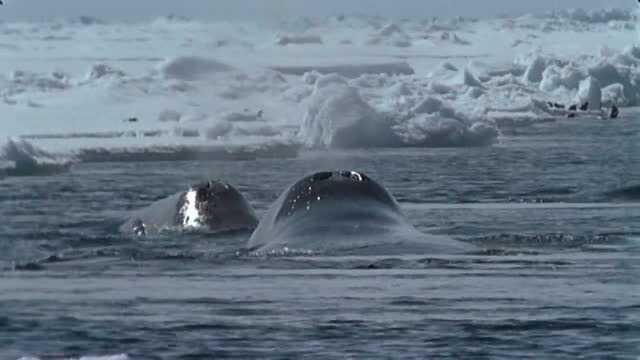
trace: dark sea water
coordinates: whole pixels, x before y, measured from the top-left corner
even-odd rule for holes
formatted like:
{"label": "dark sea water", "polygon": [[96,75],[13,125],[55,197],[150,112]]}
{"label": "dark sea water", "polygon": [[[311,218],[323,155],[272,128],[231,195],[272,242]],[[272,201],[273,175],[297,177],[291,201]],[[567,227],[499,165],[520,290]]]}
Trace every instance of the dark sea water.
{"label": "dark sea water", "polygon": [[[8,178],[0,181],[0,359],[16,359],[29,356],[46,359],[110,356],[114,359],[331,358],[387,359],[392,358],[532,358],[638,359],[640,355],[640,123],[635,115],[616,122],[584,119],[546,124],[511,131],[496,146],[481,148],[372,150],[304,153],[299,159],[222,162],[127,163],[80,164],[71,173],[54,177]],[[258,258],[236,254],[249,236],[218,237],[200,234],[168,234],[153,238],[128,238],[116,231],[129,210],[140,208],[207,178],[220,178],[238,187],[261,214],[287,186],[310,172],[335,169],[361,170],[384,185],[397,198],[410,221],[422,232],[443,234],[478,245],[480,252],[458,255],[416,254],[409,256],[330,256]]]}

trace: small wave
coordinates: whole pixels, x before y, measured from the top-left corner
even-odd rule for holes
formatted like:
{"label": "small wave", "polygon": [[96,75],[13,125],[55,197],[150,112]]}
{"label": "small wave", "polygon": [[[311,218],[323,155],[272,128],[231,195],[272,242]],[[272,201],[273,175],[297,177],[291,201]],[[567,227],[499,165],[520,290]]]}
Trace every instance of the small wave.
{"label": "small wave", "polygon": [[512,251],[488,250],[465,254],[461,256],[424,257],[415,255],[398,257],[370,256],[346,256],[332,257],[324,255],[315,257],[308,256],[290,257],[275,257],[259,264],[260,270],[302,270],[315,269],[338,270],[364,272],[368,271],[407,270],[438,270],[467,271],[483,267],[500,268],[507,265],[511,268],[528,268],[532,267],[541,268],[558,268],[574,266],[574,262],[550,258],[541,252],[525,251]]}
{"label": "small wave", "polygon": [[67,172],[75,161],[68,157],[51,154],[39,148],[24,140],[9,139],[0,149],[0,174],[3,173],[9,176],[36,176],[49,175]]}
{"label": "small wave", "polygon": [[309,257],[319,255],[316,251],[301,249],[291,249],[287,247],[282,247],[284,248],[272,249],[265,251],[258,250],[254,251],[238,250],[237,255],[241,256],[245,255],[249,257],[259,258],[280,257]]}
{"label": "small wave", "polygon": [[640,199],[640,185],[630,185],[622,188],[607,192],[606,197],[611,199],[626,200],[634,201]]}
{"label": "small wave", "polygon": [[539,188],[529,192],[522,194],[522,196],[529,197],[535,197],[561,195],[571,195],[575,194],[579,191],[577,187],[571,186],[552,186],[546,187]]}
{"label": "small wave", "polygon": [[576,317],[574,318],[569,317],[546,320],[519,320],[499,321],[484,323],[463,324],[464,331],[484,331],[492,333],[507,332],[534,331],[554,332],[571,331],[581,331],[579,330],[589,331],[595,328],[599,328],[608,333],[615,333],[621,331],[632,333],[640,330],[640,325],[614,321],[605,323],[588,318]]}
{"label": "small wave", "polygon": [[536,249],[545,248],[579,248],[595,244],[606,244],[623,240],[623,238],[604,234],[592,235],[579,235],[564,233],[546,233],[541,234],[502,234],[492,235],[471,239],[470,242],[480,245],[486,248],[497,247],[535,247]]}
{"label": "small wave", "polygon": [[34,357],[30,356],[24,357],[19,358],[18,360],[43,360],[53,358],[67,360],[129,360],[128,355],[124,354],[111,355],[99,356],[82,356],[78,358],[68,358],[57,354],[55,355],[42,355],[42,357]]}

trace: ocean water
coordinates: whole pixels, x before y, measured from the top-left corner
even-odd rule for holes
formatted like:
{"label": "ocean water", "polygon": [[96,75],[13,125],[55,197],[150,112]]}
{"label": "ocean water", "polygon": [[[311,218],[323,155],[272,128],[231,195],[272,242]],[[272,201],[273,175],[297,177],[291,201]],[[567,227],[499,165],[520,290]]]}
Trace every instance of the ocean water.
{"label": "ocean water", "polygon": [[[638,359],[640,353],[640,125],[635,114],[615,122],[592,119],[567,120],[509,131],[499,144],[480,148],[359,150],[344,152],[307,152],[297,159],[253,161],[79,164],[68,174],[50,177],[7,178],[0,181],[0,359],[62,359],[110,355],[113,359],[334,358],[386,359],[391,358],[532,358]],[[128,238],[116,232],[129,210],[140,208],[206,178],[220,178],[237,186],[261,214],[287,186],[312,171],[350,169],[365,172],[390,190],[411,222],[422,232],[445,234],[477,245],[482,250],[462,255],[415,254],[408,256],[324,256],[257,258],[243,256],[236,252],[249,237],[242,234],[224,237],[190,233],[164,235],[154,238]]]}

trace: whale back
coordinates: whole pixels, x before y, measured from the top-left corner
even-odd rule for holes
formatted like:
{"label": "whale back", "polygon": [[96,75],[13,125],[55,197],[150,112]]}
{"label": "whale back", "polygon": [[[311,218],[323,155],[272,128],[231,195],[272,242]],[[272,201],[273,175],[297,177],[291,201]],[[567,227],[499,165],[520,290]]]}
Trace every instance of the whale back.
{"label": "whale back", "polygon": [[258,227],[253,233],[248,245],[249,249],[257,253],[276,254],[287,252],[313,253],[368,254],[403,254],[416,252],[437,251],[465,246],[451,239],[430,235],[428,240],[407,221],[395,199],[385,188],[364,174],[352,171],[321,172],[306,177],[289,187],[270,208],[262,218]]}

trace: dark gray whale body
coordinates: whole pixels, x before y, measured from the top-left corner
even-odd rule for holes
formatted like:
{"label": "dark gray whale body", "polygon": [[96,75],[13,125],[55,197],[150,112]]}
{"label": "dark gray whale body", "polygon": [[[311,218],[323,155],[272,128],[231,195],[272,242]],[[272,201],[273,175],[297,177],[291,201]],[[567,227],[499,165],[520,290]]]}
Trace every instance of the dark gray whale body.
{"label": "dark gray whale body", "polygon": [[249,250],[259,255],[280,255],[290,253],[331,253],[361,255],[386,255],[447,253],[473,250],[473,246],[448,238],[420,233],[406,220],[394,198],[385,188],[364,174],[352,171],[321,172],[306,177],[294,184],[280,196],[263,217],[248,243]]}
{"label": "dark gray whale body", "polygon": [[202,230],[215,233],[232,231],[253,230],[257,225],[258,221],[253,209],[241,193],[229,184],[219,181],[211,181],[195,185],[188,190],[158,201],[143,209],[136,211],[125,224],[120,227],[120,232],[141,235],[156,234],[164,230],[186,229],[191,230]]}

